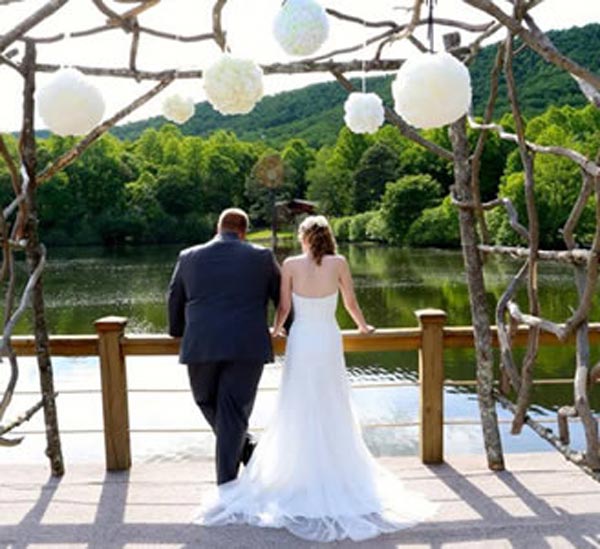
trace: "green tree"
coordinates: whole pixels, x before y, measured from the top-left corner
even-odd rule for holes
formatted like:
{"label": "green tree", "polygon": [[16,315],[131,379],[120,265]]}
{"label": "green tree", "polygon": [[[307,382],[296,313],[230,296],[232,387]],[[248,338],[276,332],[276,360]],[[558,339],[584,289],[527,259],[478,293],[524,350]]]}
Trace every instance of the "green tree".
{"label": "green tree", "polygon": [[156,179],[156,197],[165,212],[171,215],[178,216],[182,216],[192,211],[198,211],[201,209],[200,194],[200,187],[192,180],[188,177],[184,167],[174,165],[170,165],[162,168]]}
{"label": "green tree", "polygon": [[440,203],[442,192],[441,185],[429,175],[405,176],[393,183],[388,183],[381,203],[381,215],[388,241],[398,244],[404,243],[410,225],[417,219],[423,210],[436,206]]}
{"label": "green tree", "polygon": [[156,177],[148,172],[143,172],[136,181],[126,184],[126,191],[130,223],[130,234],[134,240],[144,242],[166,242],[174,230],[175,220],[164,211],[157,197],[158,185]]}
{"label": "green tree", "polygon": [[281,156],[287,167],[291,181],[293,192],[293,196],[297,198],[304,198],[308,186],[307,175],[308,170],[315,164],[316,156],[315,151],[302,139],[295,138],[288,141],[285,145],[282,151]]}
{"label": "green tree", "polygon": [[410,246],[419,247],[431,247],[452,248],[460,246],[460,233],[458,217],[458,213],[449,196],[444,199],[440,205],[433,208],[428,208],[422,211],[420,216],[411,224],[407,233],[405,242]]}
{"label": "green tree", "polygon": [[331,160],[333,153],[332,148],[324,147],[317,153],[315,165],[306,172],[309,183],[307,191],[307,198],[318,203],[319,210],[326,215],[335,216],[343,216],[352,212],[352,173],[348,170],[339,169]]}
{"label": "green tree", "polygon": [[330,160],[331,166],[341,171],[348,171],[352,172],[357,168],[364,153],[373,142],[373,137],[367,134],[356,134],[350,131],[347,127],[343,127],[338,134],[337,140],[333,148]]}
{"label": "green tree", "polygon": [[147,128],[135,142],[134,150],[138,158],[140,158],[144,164],[151,165],[160,165],[162,162],[162,156],[163,152],[158,131],[153,128]]}
{"label": "green tree", "polygon": [[353,184],[353,206],[355,211],[361,212],[376,208],[385,189],[386,183],[396,180],[399,173],[399,164],[397,156],[393,149],[383,143],[376,142],[364,152],[354,173]]}

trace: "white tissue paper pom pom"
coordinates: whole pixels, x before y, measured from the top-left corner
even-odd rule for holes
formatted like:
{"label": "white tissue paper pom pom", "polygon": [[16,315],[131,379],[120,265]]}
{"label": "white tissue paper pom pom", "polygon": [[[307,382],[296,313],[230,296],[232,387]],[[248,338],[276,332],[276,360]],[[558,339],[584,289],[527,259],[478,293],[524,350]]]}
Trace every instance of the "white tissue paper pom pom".
{"label": "white tissue paper pom pom", "polygon": [[273,31],[277,41],[286,53],[290,55],[301,56],[311,55],[319,49],[327,39],[329,31],[329,22],[325,10],[319,3],[312,0],[287,0],[274,19]]}
{"label": "white tissue paper pom pom", "polygon": [[409,58],[400,68],[392,85],[392,92],[395,103],[395,111],[412,125],[419,128],[431,128],[440,127],[454,122],[467,112],[471,101],[471,83],[469,71],[466,66],[451,55],[445,52],[434,54],[424,54],[414,58]]}
{"label": "white tissue paper pom pom", "polygon": [[344,120],[349,129],[355,133],[374,133],[380,128],[384,121],[384,109],[382,100],[376,93],[365,93],[353,92],[348,97],[344,105],[345,114]]}
{"label": "white tissue paper pom pom", "polygon": [[178,124],[183,124],[193,116],[195,108],[193,100],[188,97],[184,97],[179,94],[174,94],[165,98],[162,104],[162,112],[164,117]]}
{"label": "white tissue paper pom pom", "polygon": [[216,110],[225,115],[242,114],[250,112],[263,95],[263,73],[261,68],[251,60],[232,57],[228,54],[224,54],[204,72],[204,88],[209,102]]}
{"label": "white tissue paper pom pom", "polygon": [[90,83],[86,77],[79,71],[73,68],[66,68],[58,71],[49,82],[38,91],[36,100],[39,112],[44,122],[52,132],[60,136],[81,135],[86,134],[101,122],[105,108],[103,97],[97,87]]}

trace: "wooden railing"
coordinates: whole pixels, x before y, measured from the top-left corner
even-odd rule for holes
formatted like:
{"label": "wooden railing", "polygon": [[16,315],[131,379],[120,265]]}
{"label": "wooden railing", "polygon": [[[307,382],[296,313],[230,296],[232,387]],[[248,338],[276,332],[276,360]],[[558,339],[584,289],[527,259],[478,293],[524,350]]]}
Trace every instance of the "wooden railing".
{"label": "wooden railing", "polygon": [[[126,364],[126,356],[175,355],[179,353],[179,341],[166,335],[156,334],[125,334],[127,319],[122,317],[105,317],[95,322],[97,335],[69,336],[51,336],[50,341],[51,354],[55,356],[99,356],[101,373],[106,464],[108,470],[125,470],[131,467],[131,459]],[[473,327],[446,327],[446,312],[436,309],[424,309],[415,312],[419,323],[418,328],[380,329],[369,335],[363,335],[355,331],[343,331],[344,352],[405,351],[419,351],[420,422],[420,456],[423,463],[439,463],[443,461],[444,391],[445,378],[443,358],[444,350],[454,348],[472,348],[474,344]],[[15,336],[12,341],[17,354],[23,356],[35,356],[35,344],[32,336]],[[520,325],[513,339],[514,346],[526,345],[528,328]],[[566,345],[551,334],[541,333],[540,344],[548,346]],[[600,324],[590,324],[589,336],[591,344],[600,342]],[[275,353],[282,354],[285,349],[285,339],[277,338],[273,340]],[[474,380],[453,380],[452,385],[474,385]],[[543,383],[569,383],[573,380],[538,380]],[[497,346],[497,331],[492,327],[493,344]]]}

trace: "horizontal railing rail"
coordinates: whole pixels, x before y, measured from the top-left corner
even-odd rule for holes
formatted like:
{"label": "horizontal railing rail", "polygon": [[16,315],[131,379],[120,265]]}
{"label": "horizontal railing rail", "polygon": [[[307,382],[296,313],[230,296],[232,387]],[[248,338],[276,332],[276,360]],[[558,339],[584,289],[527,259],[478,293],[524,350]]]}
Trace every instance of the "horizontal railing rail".
{"label": "horizontal railing rail", "polygon": [[[420,427],[420,453],[423,463],[437,463],[443,461],[443,425],[477,425],[476,420],[449,419],[444,422],[443,405],[444,387],[476,386],[476,380],[454,380],[444,378],[443,356],[446,349],[474,348],[474,332],[472,326],[445,326],[446,315],[442,310],[426,309],[416,312],[420,327],[408,328],[378,329],[374,334],[361,334],[355,330],[342,330],[344,351],[348,353],[367,352],[419,351],[419,380],[407,380],[354,383],[353,388],[385,388],[418,386],[420,390],[419,421],[367,424],[364,428],[405,427]],[[209,428],[189,429],[133,429],[129,427],[128,393],[184,393],[187,389],[168,389],[138,388],[128,390],[125,359],[129,356],[155,356],[178,355],[180,341],[165,334],[125,334],[127,319],[119,317],[106,317],[95,322],[97,333],[92,335],[58,335],[49,337],[50,353],[55,356],[74,357],[99,356],[102,386],[101,390],[69,389],[60,392],[66,394],[80,394],[93,393],[102,394],[104,429],[75,429],[63,431],[68,434],[104,433],[107,469],[112,470],[128,469],[131,465],[130,434],[151,433],[210,432]],[[35,340],[33,336],[14,336],[11,342],[18,356],[35,356]],[[519,325],[513,336],[513,346],[526,346],[529,327]],[[541,333],[540,344],[547,346],[561,346],[574,340],[560,341],[553,334]],[[600,322],[589,325],[589,339],[591,344],[600,343]],[[535,385],[572,384],[573,379],[535,379]],[[285,350],[285,338],[273,338],[274,353],[283,354]],[[497,330],[492,326],[493,345],[498,346]],[[38,430],[25,430],[20,434],[38,434]],[[38,394],[32,391],[21,391],[16,394]],[[265,387],[260,390],[273,391],[278,387]],[[541,423],[549,423],[554,420],[541,418]]]}
{"label": "horizontal railing rail", "polygon": [[[342,330],[345,352],[408,351],[419,350],[422,331],[418,328],[378,329],[374,334],[361,334],[355,330]],[[122,339],[122,344],[128,356],[158,356],[177,355],[179,351],[179,340],[164,334],[125,334]],[[53,356],[98,356],[99,335],[50,335],[50,351]],[[444,348],[469,348],[474,346],[473,328],[468,326],[444,326],[443,331]],[[13,348],[19,356],[35,356],[35,341],[34,336],[20,336],[12,337]],[[540,337],[540,344],[544,346],[560,346],[575,342],[574,337],[569,338],[566,342],[547,332],[541,332]],[[515,333],[513,343],[515,347],[521,347],[526,345],[529,327],[521,324]],[[589,328],[590,343],[600,343],[600,323],[590,323]],[[275,353],[282,354],[285,349],[285,339],[275,337],[273,341]],[[492,345],[498,348],[497,329],[492,326]]]}
{"label": "horizontal railing rail", "polygon": [[[379,382],[377,381],[370,382],[350,383],[352,389],[377,389],[411,387],[417,387],[420,385],[419,381],[402,380],[402,381]],[[145,393],[168,394],[174,393],[187,394],[191,393],[188,388],[169,388],[165,389],[155,388],[128,388],[128,394],[143,394]],[[533,385],[564,385],[573,384],[573,379],[561,378],[546,378],[533,380]],[[476,380],[464,380],[444,379],[444,386],[451,387],[472,387],[477,385]],[[102,394],[101,389],[78,388],[80,389],[61,389],[59,394]],[[26,390],[20,391],[18,390],[13,393],[14,395],[29,396],[39,395],[39,390]],[[280,388],[276,386],[268,386],[266,387],[259,387],[259,391],[263,392],[276,391]],[[495,384],[499,384],[496,380]]]}

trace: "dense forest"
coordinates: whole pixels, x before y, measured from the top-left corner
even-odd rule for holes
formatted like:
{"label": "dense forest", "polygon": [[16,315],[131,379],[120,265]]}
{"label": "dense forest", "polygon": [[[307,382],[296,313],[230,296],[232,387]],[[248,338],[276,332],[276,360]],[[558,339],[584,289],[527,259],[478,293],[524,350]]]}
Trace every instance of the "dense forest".
{"label": "dense forest", "polygon": [[[94,244],[192,242],[204,240],[212,234],[218,212],[231,204],[249,210],[254,227],[269,226],[270,193],[256,181],[255,164],[264,156],[278,151],[285,165],[284,184],[277,190],[277,199],[307,198],[318,203],[319,211],[331,217],[338,240],[358,241],[371,240],[399,245],[453,247],[459,244],[457,215],[447,196],[452,179],[452,166],[402,136],[394,126],[386,125],[373,135],[355,135],[342,125],[341,109],[346,95],[340,86],[324,84],[262,100],[254,111],[245,117],[222,118],[205,105],[198,105],[196,116],[181,128],[157,119],[119,129],[125,135],[138,137],[123,140],[114,135],[104,136],[78,160],[39,188],[42,239],[49,244]],[[531,63],[527,49],[518,54],[524,66],[516,72],[523,83],[520,93],[528,113],[527,137],[538,143],[564,145],[591,156],[600,146],[600,111],[592,106],[578,106],[584,99],[569,91],[574,84],[568,77],[550,72],[541,60]],[[538,155],[536,162],[536,199],[539,204],[542,246],[560,246],[560,230],[582,183],[576,165],[562,158]],[[523,171],[515,146],[490,135],[483,158],[481,184],[484,200],[500,194],[513,199],[522,219],[526,219],[523,192]],[[600,24],[554,34],[553,39],[565,52],[580,61],[582,51],[592,51],[600,42]],[[40,170],[73,145],[76,139],[51,136],[38,140]],[[490,231],[496,243],[516,243],[502,210],[488,213]],[[579,242],[587,242],[593,225],[593,207],[590,203],[576,234]],[[12,188],[5,164],[0,164],[0,197],[3,204],[10,203]],[[426,138],[450,148],[446,128],[423,131]],[[480,64],[472,67],[474,79],[482,82],[492,55],[483,51]],[[373,82],[389,100],[389,78]],[[600,59],[590,56],[581,62],[597,71]],[[17,139],[9,137],[6,142],[16,158]],[[500,121],[509,130],[512,126],[511,115],[503,114]],[[475,85],[476,100],[483,92]],[[478,134],[469,132],[473,143]]]}
{"label": "dense forest", "polygon": [[[343,104],[347,93],[336,82],[328,82],[264,98],[250,114],[235,116],[224,116],[215,111],[205,102],[197,105],[195,116],[180,128],[183,134],[207,136],[217,129],[231,130],[242,140],[254,141],[259,139],[266,140],[270,146],[281,148],[287,139],[292,136],[304,139],[311,147],[318,148],[324,145],[333,145],[343,124]],[[514,70],[524,114],[529,117],[540,114],[551,105],[558,106],[566,105],[585,106],[585,100],[573,79],[565,72],[548,63],[528,49],[522,49],[515,60]],[[600,56],[589,53],[600,51],[600,24],[591,24],[584,27],[547,33],[551,39],[561,51],[575,61],[600,74]],[[495,46],[486,46],[477,56],[469,68],[472,76],[474,109],[475,114],[482,114],[489,89],[489,76],[493,63],[496,50]],[[148,127],[158,128],[166,122],[161,116],[144,121],[128,124],[115,128],[112,133],[122,139],[136,139]],[[392,105],[390,86],[393,76],[368,78],[367,83],[368,90],[378,93],[387,105]],[[496,111],[498,116],[510,111],[504,85],[502,81]],[[360,87],[359,81],[354,81],[356,86]]]}

